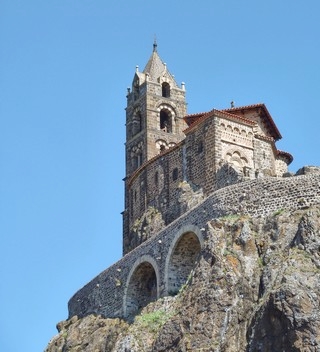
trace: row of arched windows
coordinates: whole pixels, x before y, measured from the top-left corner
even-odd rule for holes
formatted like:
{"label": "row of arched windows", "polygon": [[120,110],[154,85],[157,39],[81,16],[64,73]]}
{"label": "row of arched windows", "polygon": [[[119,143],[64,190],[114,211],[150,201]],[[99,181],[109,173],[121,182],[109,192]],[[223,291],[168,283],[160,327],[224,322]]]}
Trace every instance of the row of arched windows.
{"label": "row of arched windows", "polygon": [[243,129],[241,130],[237,127],[233,127],[230,125],[226,125],[223,123],[221,123],[220,126],[221,127],[223,131],[227,132],[232,133],[243,136],[243,137],[247,137],[251,138],[253,137],[253,133],[249,131],[249,132]]}
{"label": "row of arched windows", "polygon": [[[179,176],[179,172],[178,168],[174,168],[172,172],[172,181],[176,181],[177,180]],[[154,175],[154,181],[156,186],[160,185],[159,184],[159,173],[157,170]]]}
{"label": "row of arched windows", "polygon": [[167,143],[166,141],[160,139],[156,141],[156,145],[157,149],[161,152],[165,151],[165,150],[173,147],[177,144],[175,142],[171,142]]}
{"label": "row of arched windows", "polygon": [[[173,131],[173,126],[172,113],[168,110],[163,108],[160,112],[159,125],[159,129],[164,132],[168,133],[172,133]],[[134,111],[131,124],[130,123],[128,132],[130,137],[134,136],[143,130],[144,126],[142,115],[140,111],[141,110],[137,110],[135,111]]]}

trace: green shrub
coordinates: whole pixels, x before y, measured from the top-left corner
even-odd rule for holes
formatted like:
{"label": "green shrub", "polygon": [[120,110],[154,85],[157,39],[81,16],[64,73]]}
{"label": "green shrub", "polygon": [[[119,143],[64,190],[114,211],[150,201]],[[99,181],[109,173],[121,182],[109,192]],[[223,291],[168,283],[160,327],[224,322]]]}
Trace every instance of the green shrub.
{"label": "green shrub", "polygon": [[153,311],[155,312],[146,313],[144,314],[136,317],[136,321],[140,326],[143,329],[149,330],[151,332],[157,332],[166,322],[171,316],[172,315],[163,310]]}

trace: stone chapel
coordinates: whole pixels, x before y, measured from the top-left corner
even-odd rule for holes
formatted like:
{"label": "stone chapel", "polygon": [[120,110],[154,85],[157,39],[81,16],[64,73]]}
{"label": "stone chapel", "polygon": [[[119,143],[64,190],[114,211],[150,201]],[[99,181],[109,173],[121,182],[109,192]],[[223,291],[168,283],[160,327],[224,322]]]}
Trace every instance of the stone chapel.
{"label": "stone chapel", "polygon": [[288,166],[293,159],[289,153],[278,150],[275,143],[282,137],[264,103],[240,107],[233,107],[222,110],[213,109],[209,112],[187,115],[185,83],[179,86],[158,53],[156,43],[154,43],[152,55],[141,73],[137,66],[132,83],[132,88],[128,88],[126,114],[126,143],[125,208],[123,212],[123,253],[126,254],[183,214],[187,210],[216,190],[226,186],[246,180],[265,177],[282,177],[286,174]]}
{"label": "stone chapel", "polygon": [[320,203],[319,172],[298,172],[295,176],[286,170],[293,158],[289,153],[278,150],[276,144],[281,135],[265,105],[257,104],[192,114],[187,114],[185,84],[179,86],[158,53],[155,42],[150,58],[142,72],[136,68],[131,88],[127,91],[126,124],[126,145],[125,205],[123,213],[123,257],[100,273],[72,296],[68,303],[69,317],[96,314],[109,318],[123,318],[130,321],[149,303],[164,297],[177,295],[192,277],[195,268],[205,256],[209,242],[224,234],[215,233],[212,228],[212,221],[231,216],[267,217],[284,209],[291,210],[304,209]]}

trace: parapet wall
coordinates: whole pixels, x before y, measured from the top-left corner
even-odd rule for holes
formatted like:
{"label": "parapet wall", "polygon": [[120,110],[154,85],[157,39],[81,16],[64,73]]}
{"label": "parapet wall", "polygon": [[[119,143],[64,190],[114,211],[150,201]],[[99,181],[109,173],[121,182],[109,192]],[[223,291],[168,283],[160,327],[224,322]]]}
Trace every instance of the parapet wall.
{"label": "parapet wall", "polygon": [[[69,301],[69,318],[75,315],[83,316],[93,313],[102,315],[106,317],[127,317],[132,307],[132,300],[129,296],[134,295],[134,290],[140,290],[141,282],[152,277],[147,275],[150,271],[149,267],[153,268],[154,278],[152,282],[156,286],[147,289],[155,292],[150,297],[154,299],[168,295],[172,286],[169,273],[172,254],[181,238],[186,234],[192,233],[194,236],[191,240],[197,239],[201,247],[207,235],[207,224],[210,220],[223,216],[235,214],[247,214],[251,216],[267,216],[281,209],[287,209],[291,210],[304,209],[320,203],[320,172],[306,175],[284,178],[267,178],[252,180],[229,186],[214,192],[200,204],[177,219],[160,232],[130,252],[109,268],[101,273],[76,293]],[[140,275],[136,275],[138,268],[145,268]],[[175,265],[179,266],[179,261],[175,260]]]}

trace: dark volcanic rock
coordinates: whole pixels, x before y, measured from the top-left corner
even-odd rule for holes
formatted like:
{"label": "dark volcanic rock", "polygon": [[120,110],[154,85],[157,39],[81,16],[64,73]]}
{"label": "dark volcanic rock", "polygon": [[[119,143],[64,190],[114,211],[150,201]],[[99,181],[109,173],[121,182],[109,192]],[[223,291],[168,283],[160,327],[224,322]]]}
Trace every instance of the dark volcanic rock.
{"label": "dark volcanic rock", "polygon": [[213,220],[207,224],[205,245],[200,258],[186,284],[175,297],[161,299],[146,306],[132,324],[116,319],[105,319],[101,317],[89,316],[79,320],[75,316],[70,320],[59,324],[59,333],[49,344],[46,352],[71,351],[117,351],[122,352],[199,351],[241,352],[270,351],[320,351],[320,208],[310,208],[293,212],[280,210],[267,218],[251,218],[244,216],[231,216]]}

